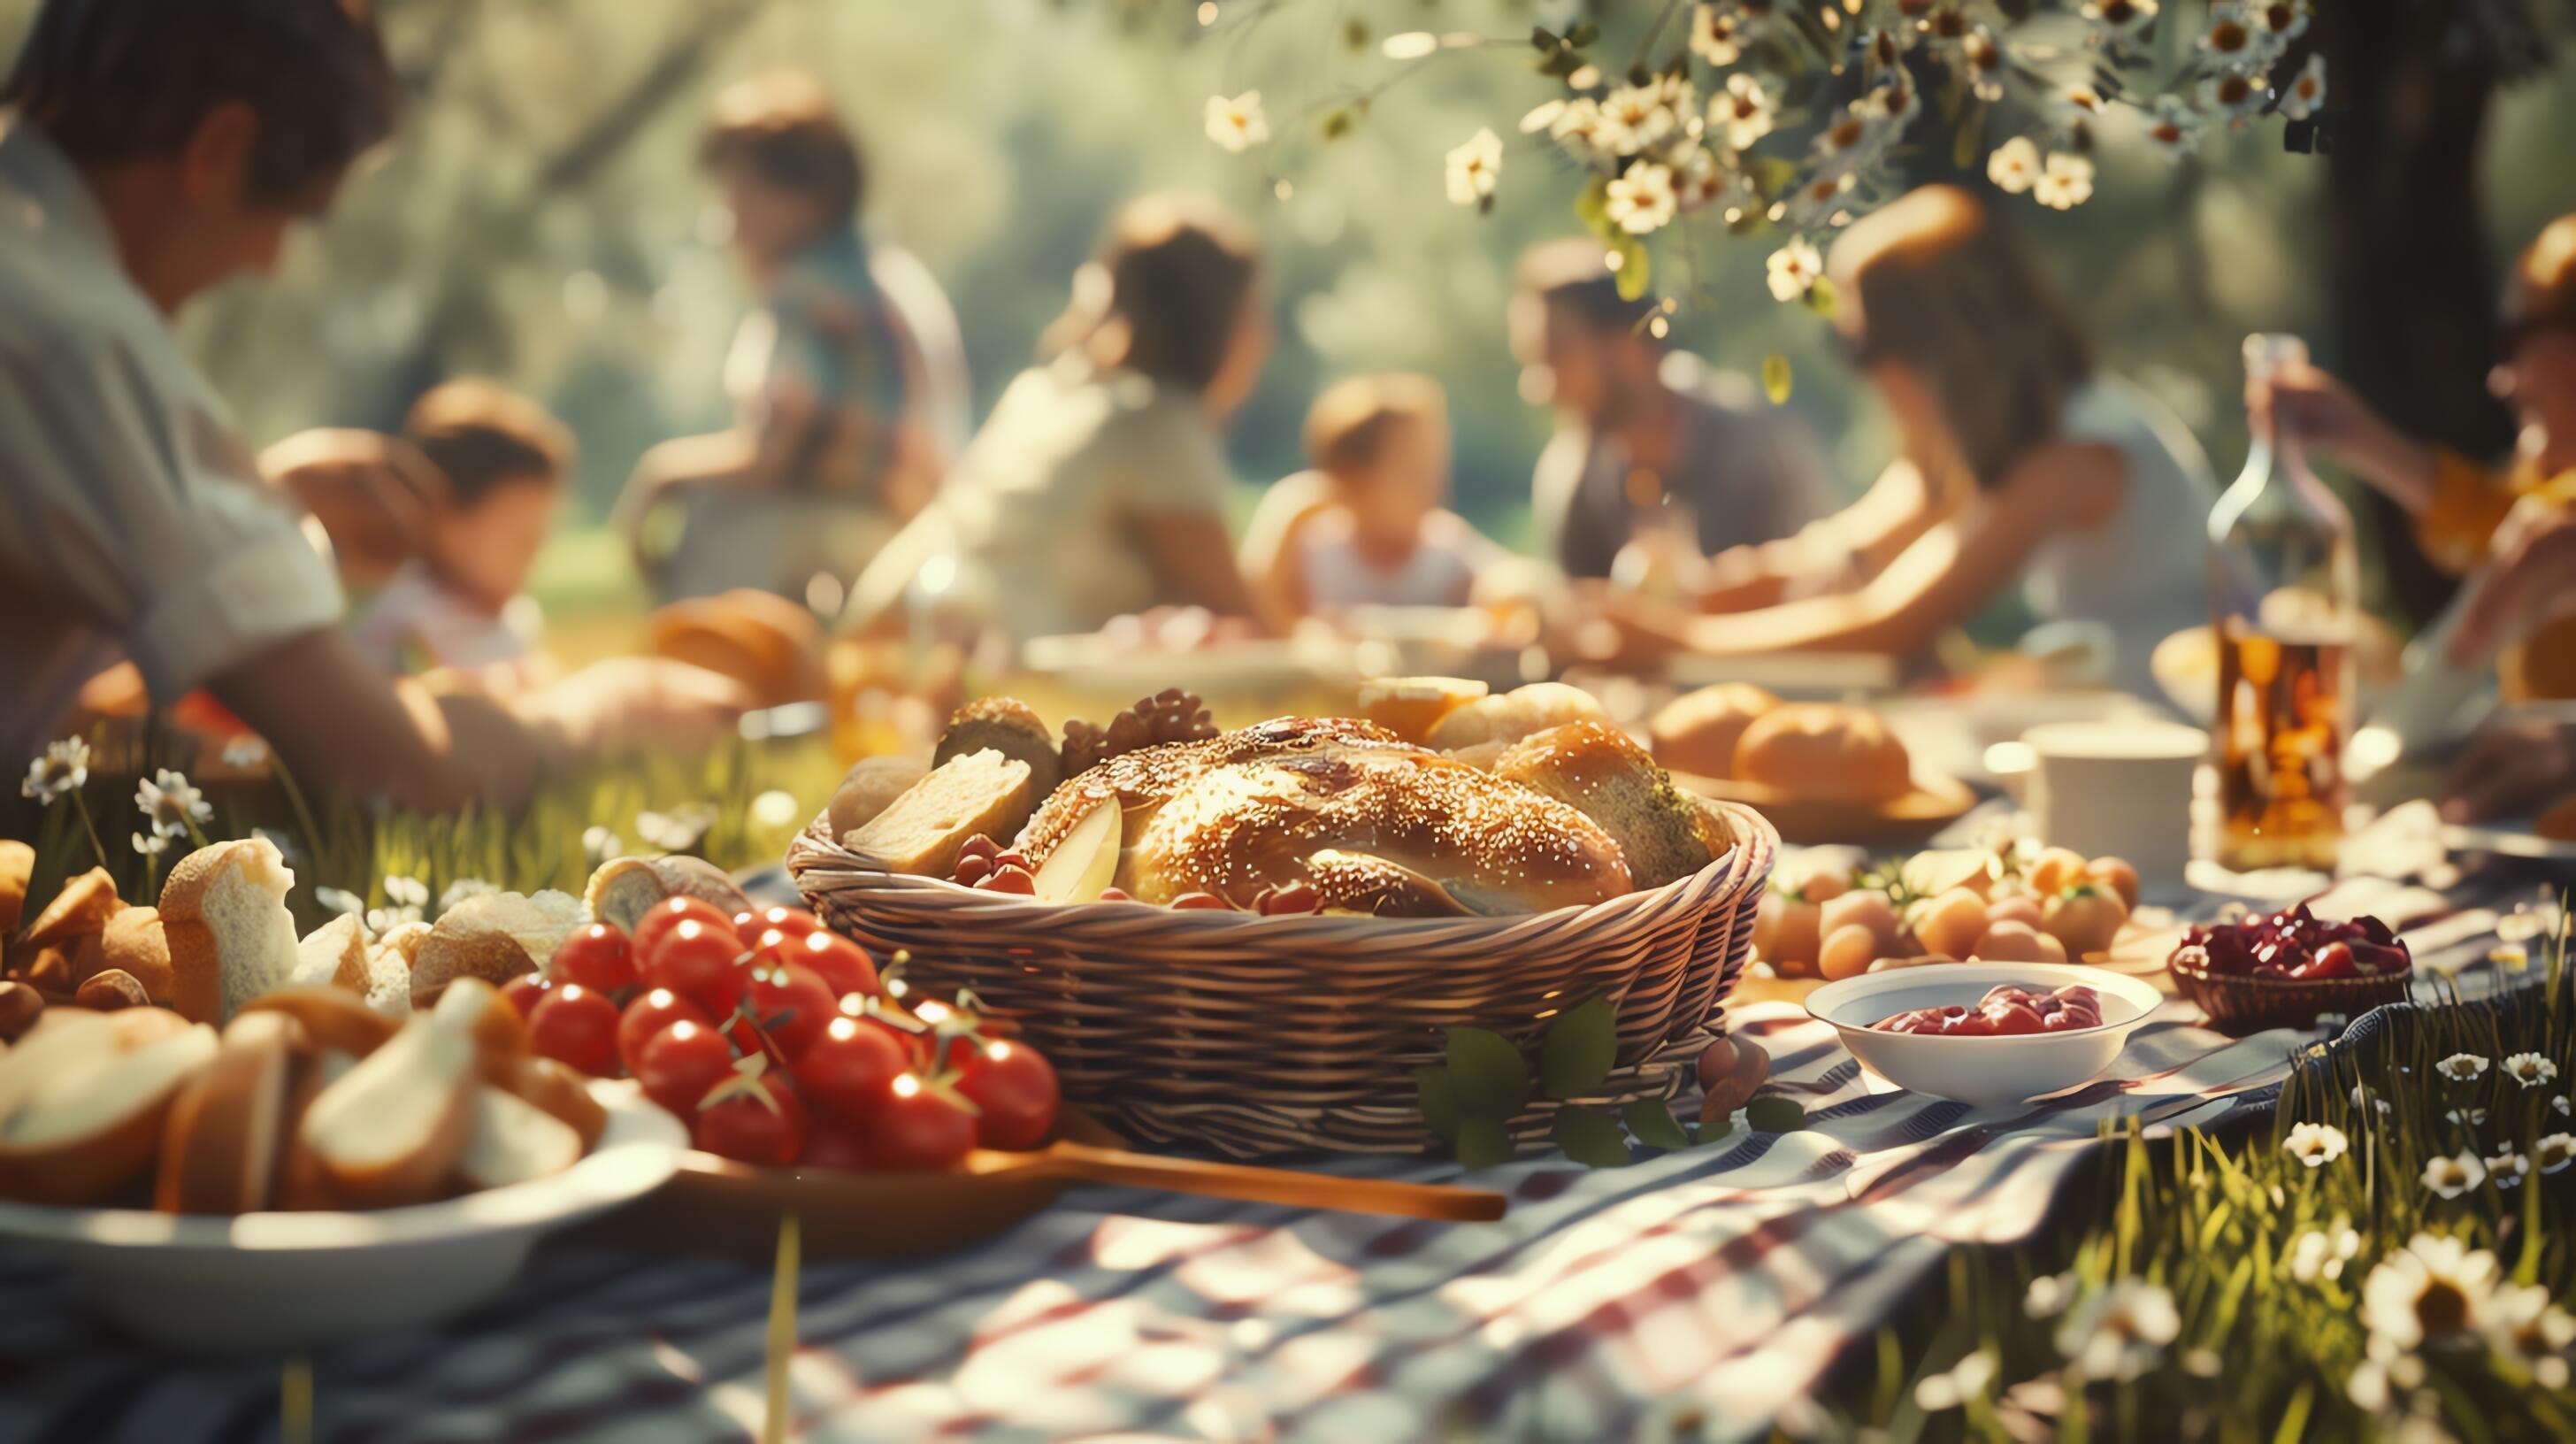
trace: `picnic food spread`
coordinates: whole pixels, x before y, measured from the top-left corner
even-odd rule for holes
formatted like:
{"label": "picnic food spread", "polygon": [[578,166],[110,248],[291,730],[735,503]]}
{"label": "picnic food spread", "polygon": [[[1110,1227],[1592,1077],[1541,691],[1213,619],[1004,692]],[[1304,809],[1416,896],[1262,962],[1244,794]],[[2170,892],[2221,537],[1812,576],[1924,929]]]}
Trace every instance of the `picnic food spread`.
{"label": "picnic food spread", "polygon": [[2070,985],[2037,995],[2017,985],[2003,984],[1990,989],[1975,1005],[1950,1005],[1914,1009],[1890,1016],[1870,1026],[1876,1031],[1955,1037],[2015,1036],[2047,1032],[2069,1032],[2102,1025],[2099,995],[2090,986]]}
{"label": "picnic food spread", "polygon": [[1889,967],[1950,960],[2069,962],[2102,952],[2118,937],[2138,899],[2139,879],[2128,863],[2114,857],[2088,859],[2063,847],[2032,850],[2018,844],[2002,849],[1957,849],[1921,853],[1885,871],[1867,874],[1821,866],[1776,884],[1761,906],[1754,942],[1756,953],[1782,975],[1838,979]]}

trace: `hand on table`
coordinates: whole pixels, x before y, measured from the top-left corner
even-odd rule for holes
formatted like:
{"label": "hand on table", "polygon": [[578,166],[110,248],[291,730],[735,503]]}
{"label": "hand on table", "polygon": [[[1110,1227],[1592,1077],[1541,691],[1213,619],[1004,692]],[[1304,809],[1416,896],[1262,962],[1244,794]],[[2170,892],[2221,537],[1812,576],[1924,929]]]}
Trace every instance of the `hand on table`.
{"label": "hand on table", "polygon": [[2542,716],[2503,719],[2482,729],[2472,740],[2445,785],[2444,819],[2459,823],[2531,814],[2576,787],[2576,719]]}

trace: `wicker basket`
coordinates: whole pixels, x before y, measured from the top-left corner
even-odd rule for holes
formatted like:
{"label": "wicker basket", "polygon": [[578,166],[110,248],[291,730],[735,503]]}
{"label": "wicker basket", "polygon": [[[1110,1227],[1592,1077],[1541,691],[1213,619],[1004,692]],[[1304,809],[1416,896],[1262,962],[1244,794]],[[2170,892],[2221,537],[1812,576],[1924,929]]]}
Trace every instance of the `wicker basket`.
{"label": "wicker basket", "polygon": [[2181,995],[2202,1008],[2213,1028],[2237,1036],[2282,1027],[2305,1029],[2315,1026],[2320,1016],[2331,1013],[2354,1019],[2379,1006],[2408,998],[2414,969],[2364,976],[2322,979],[2277,978],[2229,974],[2187,966],[2169,960],[2168,969]]}
{"label": "wicker basket", "polygon": [[[819,821],[791,845],[787,867],[818,912],[874,950],[910,950],[909,977],[936,995],[971,987],[993,1013],[1012,1019],[1055,1065],[1067,1093],[1112,1128],[1139,1141],[1199,1145],[1244,1158],[1313,1149],[1409,1154],[1432,1145],[1416,1106],[1413,1069],[1441,1061],[1448,1026],[1488,1027],[1532,1052],[1550,1016],[1593,995],[1607,996],[1619,1016],[1618,1064],[1591,1103],[1673,1095],[1691,1081],[1696,1042],[1722,1031],[1721,1005],[1746,964],[1755,914],[1778,848],[1777,834],[1752,810],[1708,802],[1723,815],[1736,846],[1693,877],[1589,907],[1507,918],[1427,919],[1272,917],[1127,904],[1048,905],[865,866],[830,838]],[[1514,1122],[1512,1135],[1525,1143],[1546,1136],[1555,1104],[1539,1102]]]}

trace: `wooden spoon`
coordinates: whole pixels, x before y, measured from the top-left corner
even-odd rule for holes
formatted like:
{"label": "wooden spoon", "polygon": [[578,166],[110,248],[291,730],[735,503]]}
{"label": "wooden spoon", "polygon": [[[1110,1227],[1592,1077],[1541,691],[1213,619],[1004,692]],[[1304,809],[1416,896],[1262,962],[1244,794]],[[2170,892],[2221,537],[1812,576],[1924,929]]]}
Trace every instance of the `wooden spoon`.
{"label": "wooden spoon", "polygon": [[978,1150],[964,1166],[974,1173],[1112,1184],[1302,1208],[1394,1215],[1445,1221],[1493,1221],[1503,1217],[1508,1201],[1500,1192],[1383,1180],[1349,1178],[1319,1173],[1160,1156],[1072,1141],[1059,1141],[1033,1152],[1011,1153]]}

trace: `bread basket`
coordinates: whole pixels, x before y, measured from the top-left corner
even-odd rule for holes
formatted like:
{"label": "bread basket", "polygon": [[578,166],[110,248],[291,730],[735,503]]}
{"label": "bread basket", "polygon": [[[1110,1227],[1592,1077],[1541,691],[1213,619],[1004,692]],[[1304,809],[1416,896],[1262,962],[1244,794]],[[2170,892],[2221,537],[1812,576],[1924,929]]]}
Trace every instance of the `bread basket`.
{"label": "bread basket", "polygon": [[[1618,1063],[1591,1103],[1673,1095],[1691,1079],[1698,1043],[1722,1030],[1721,1005],[1747,962],[1754,916],[1780,844],[1771,826],[1749,808],[1703,801],[1719,815],[1735,845],[1692,877],[1588,907],[1500,918],[1390,919],[1176,910],[1133,903],[1051,905],[866,866],[831,838],[821,818],[791,845],[786,865],[819,914],[875,951],[909,950],[908,977],[935,996],[971,987],[991,1012],[1011,1019],[1055,1065],[1067,1094],[1112,1128],[1140,1142],[1194,1145],[1245,1158],[1317,1149],[1375,1153],[1418,1153],[1434,1144],[1417,1108],[1413,1070],[1442,1060],[1449,1026],[1490,1028],[1532,1055],[1550,1017],[1594,995],[1607,997],[1618,1015]],[[1516,1141],[1545,1137],[1555,1104],[1541,1101],[1513,1122]]]}

